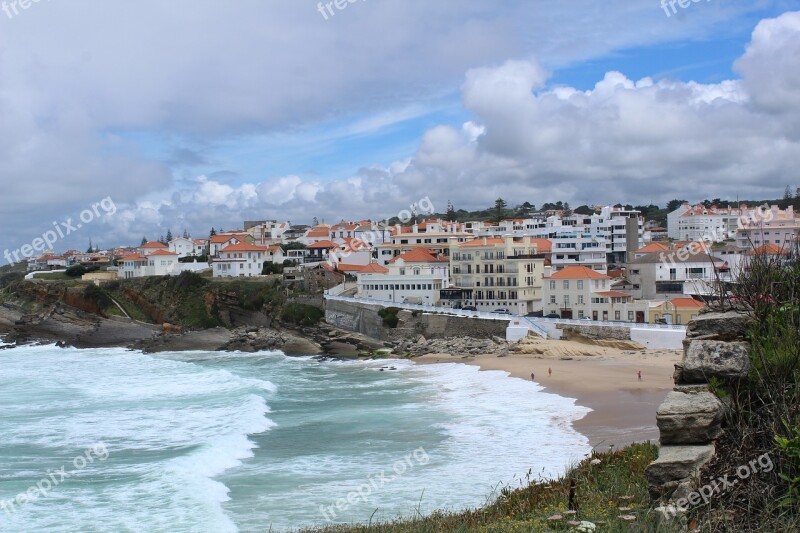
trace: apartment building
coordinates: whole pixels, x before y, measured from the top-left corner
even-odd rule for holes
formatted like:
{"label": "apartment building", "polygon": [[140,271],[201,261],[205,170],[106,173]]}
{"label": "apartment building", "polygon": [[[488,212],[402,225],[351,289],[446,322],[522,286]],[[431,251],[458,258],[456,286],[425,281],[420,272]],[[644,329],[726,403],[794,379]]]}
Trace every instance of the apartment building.
{"label": "apartment building", "polygon": [[455,292],[459,292],[462,305],[471,305],[482,311],[492,311],[504,308],[513,314],[526,314],[542,310],[542,282],[545,264],[545,255],[539,252],[536,245],[530,237],[519,237],[508,236],[499,238],[480,238],[465,242],[453,242],[450,250],[451,272],[451,283]]}
{"label": "apartment building", "polygon": [[736,245],[740,248],[750,250],[756,249],[764,245],[774,245],[787,250],[793,247],[800,237],[800,220],[794,211],[793,207],[789,206],[786,210],[782,210],[775,206],[771,206],[770,210],[765,210],[754,213],[750,220],[739,228],[736,234]]}
{"label": "apartment building", "polygon": [[[726,240],[735,238],[740,220],[746,220],[752,212],[746,205],[736,208],[732,207],[722,208],[713,205],[709,206],[701,204],[688,208],[675,218],[677,222],[677,231],[675,239],[685,241],[722,242]],[[683,207],[673,212],[682,211]]]}
{"label": "apartment building", "polygon": [[433,256],[449,256],[452,244],[465,242],[473,239],[472,234],[461,231],[430,231],[426,228],[421,229],[417,226],[409,227],[402,227],[398,226],[388,242],[376,246],[374,256],[378,263],[384,266],[388,265],[391,260],[404,253],[420,247],[427,249]]}
{"label": "apartment building", "polygon": [[645,254],[628,262],[627,267],[628,280],[631,285],[630,295],[635,299],[662,300],[683,296],[713,296],[717,279],[727,279],[729,269],[723,260],[704,253],[698,253],[685,249],[671,251]]}

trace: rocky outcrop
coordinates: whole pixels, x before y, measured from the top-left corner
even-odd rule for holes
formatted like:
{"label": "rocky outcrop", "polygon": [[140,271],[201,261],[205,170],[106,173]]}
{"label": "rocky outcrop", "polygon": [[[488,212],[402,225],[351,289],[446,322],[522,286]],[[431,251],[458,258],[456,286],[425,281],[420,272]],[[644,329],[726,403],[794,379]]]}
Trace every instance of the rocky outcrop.
{"label": "rocky outcrop", "polygon": [[730,342],[710,340],[692,340],[685,352],[683,363],[682,380],[687,383],[705,383],[712,377],[728,380],[741,379],[748,375],[750,369],[749,344],[744,342]]}
{"label": "rocky outcrop", "polygon": [[749,344],[744,341],[751,318],[737,312],[703,314],[688,324],[683,361],[676,365],[674,391],[669,393],[657,412],[657,423],[660,433],[659,458],[648,466],[645,472],[648,480],[650,494],[663,518],[680,522],[683,510],[676,502],[698,488],[698,473],[714,456],[715,446],[714,442],[724,431],[724,403],[709,389],[708,382],[713,379],[726,383],[745,378],[750,370]]}
{"label": "rocky outcrop", "polygon": [[723,404],[715,395],[707,391],[690,392],[674,391],[669,393],[657,412],[657,423],[660,433],[660,441],[662,445],[685,444],[706,444],[721,435],[721,426],[723,415]]}
{"label": "rocky outcrop", "polygon": [[400,341],[394,345],[394,351],[401,354],[413,356],[420,356],[430,354],[448,354],[454,356],[489,354],[500,356],[508,356],[510,344],[499,336],[485,339],[466,337],[452,337],[440,339],[428,339],[420,334],[410,339]]}

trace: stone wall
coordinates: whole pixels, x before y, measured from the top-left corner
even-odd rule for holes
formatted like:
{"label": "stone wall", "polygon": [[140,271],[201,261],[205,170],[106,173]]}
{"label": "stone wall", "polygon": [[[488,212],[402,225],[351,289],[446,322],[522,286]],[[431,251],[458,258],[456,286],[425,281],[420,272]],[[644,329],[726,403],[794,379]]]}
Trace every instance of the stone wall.
{"label": "stone wall", "polygon": [[491,320],[467,317],[420,313],[415,316],[411,311],[403,310],[398,313],[399,322],[397,328],[391,329],[383,326],[383,320],[377,313],[384,306],[373,304],[326,300],[326,322],[337,327],[369,336],[381,340],[397,341],[412,338],[421,335],[428,339],[459,337],[491,338],[496,336],[504,339],[508,322],[504,320]]}
{"label": "stone wall", "polygon": [[645,469],[651,496],[661,517],[669,521],[682,519],[681,509],[687,506],[686,497],[700,486],[699,472],[715,455],[715,439],[722,435],[725,405],[709,389],[709,382],[713,377],[726,384],[746,378],[750,369],[749,344],[744,341],[749,323],[748,316],[736,312],[703,314],[688,324],[682,362],[676,365],[674,390],[669,393],[657,412],[657,423],[660,433],[659,458]]}

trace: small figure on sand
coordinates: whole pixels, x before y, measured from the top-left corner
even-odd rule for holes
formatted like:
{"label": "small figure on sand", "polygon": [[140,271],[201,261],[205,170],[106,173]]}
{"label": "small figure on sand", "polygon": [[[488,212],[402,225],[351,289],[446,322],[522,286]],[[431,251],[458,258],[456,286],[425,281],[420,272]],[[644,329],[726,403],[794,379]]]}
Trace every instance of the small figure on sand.
{"label": "small figure on sand", "polygon": [[642,372],[640,371],[637,372],[638,378],[638,380],[641,381],[642,379]]}
{"label": "small figure on sand", "polygon": [[548,373],[549,377],[552,376],[552,368],[548,368]]}
{"label": "small figure on sand", "polygon": [[531,380],[533,381],[535,380],[535,376],[533,372],[531,374]]}

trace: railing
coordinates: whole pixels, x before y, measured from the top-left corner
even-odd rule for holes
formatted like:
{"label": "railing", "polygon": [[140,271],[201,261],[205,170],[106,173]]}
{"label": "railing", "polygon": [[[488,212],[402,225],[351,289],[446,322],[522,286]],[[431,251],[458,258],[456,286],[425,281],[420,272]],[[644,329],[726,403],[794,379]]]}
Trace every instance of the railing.
{"label": "railing", "polygon": [[686,325],[641,323],[622,321],[617,321],[582,319],[563,319],[535,317],[530,320],[540,323],[552,323],[566,325],[601,326],[604,327],[622,327],[631,328],[671,330],[686,330]]}
{"label": "railing", "polygon": [[458,316],[483,318],[493,320],[502,320],[509,321],[520,317],[514,315],[481,311],[466,311],[462,309],[456,309],[445,307],[439,307],[428,304],[414,304],[373,299],[369,298],[357,298],[325,294],[325,300],[343,301],[355,303],[380,305],[386,307],[396,307],[402,309],[413,310],[417,310],[430,313],[436,312],[437,313]]}

